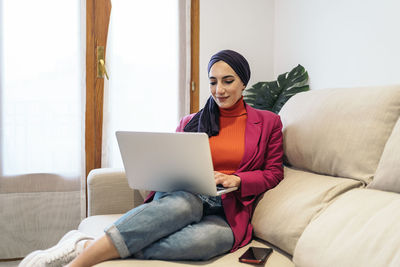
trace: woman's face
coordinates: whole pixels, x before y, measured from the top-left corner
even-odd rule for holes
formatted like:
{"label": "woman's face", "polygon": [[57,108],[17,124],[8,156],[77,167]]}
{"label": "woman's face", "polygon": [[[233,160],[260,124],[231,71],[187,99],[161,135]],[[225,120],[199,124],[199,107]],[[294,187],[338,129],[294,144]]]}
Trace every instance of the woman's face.
{"label": "woman's face", "polygon": [[210,91],[215,101],[220,108],[230,108],[241,98],[243,90],[245,89],[245,86],[239,77],[235,72],[228,64],[223,61],[217,61],[211,68],[209,74]]}

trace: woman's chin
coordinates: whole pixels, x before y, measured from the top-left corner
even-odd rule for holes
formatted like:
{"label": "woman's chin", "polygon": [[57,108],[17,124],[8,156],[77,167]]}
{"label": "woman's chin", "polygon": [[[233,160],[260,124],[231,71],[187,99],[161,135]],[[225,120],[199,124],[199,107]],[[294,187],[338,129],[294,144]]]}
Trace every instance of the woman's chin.
{"label": "woman's chin", "polygon": [[231,107],[236,103],[232,103],[231,99],[229,98],[221,98],[223,99],[214,98],[214,99],[216,103],[219,107],[219,108],[226,109]]}
{"label": "woman's chin", "polygon": [[218,103],[218,106],[223,109],[227,109],[233,106],[233,104],[229,103]]}

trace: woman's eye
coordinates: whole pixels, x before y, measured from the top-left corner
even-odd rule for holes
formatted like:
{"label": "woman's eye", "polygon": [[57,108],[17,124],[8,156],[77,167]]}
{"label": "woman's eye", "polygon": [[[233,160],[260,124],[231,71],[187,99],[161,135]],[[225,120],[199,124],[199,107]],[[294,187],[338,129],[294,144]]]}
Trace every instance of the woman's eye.
{"label": "woman's eye", "polygon": [[225,83],[229,84],[233,83],[234,80],[229,80],[225,81]]}
{"label": "woman's eye", "polygon": [[210,85],[215,85],[217,83],[215,82],[210,81]]}

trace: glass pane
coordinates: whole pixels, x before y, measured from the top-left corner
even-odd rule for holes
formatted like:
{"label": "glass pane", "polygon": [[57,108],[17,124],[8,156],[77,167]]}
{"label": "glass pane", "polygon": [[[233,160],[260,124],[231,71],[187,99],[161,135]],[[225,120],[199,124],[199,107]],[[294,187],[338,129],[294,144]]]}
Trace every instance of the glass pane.
{"label": "glass pane", "polygon": [[111,19],[108,38],[107,57],[107,64],[109,68],[110,80],[105,92],[104,147],[103,166],[111,167],[123,167],[115,136],[115,130],[154,131],[175,131],[178,121],[178,69],[179,65],[178,44],[178,0],[154,0],[148,1],[114,0],[111,15]]}
{"label": "glass pane", "polygon": [[2,175],[11,175],[29,173],[52,173],[72,175],[80,175],[81,168],[82,112],[81,86],[80,15],[80,1],[65,0],[61,1],[45,0],[13,0],[11,1],[1,1],[2,6],[0,15],[2,20],[0,53],[1,79],[0,89],[1,107],[0,113],[1,119],[1,157],[0,170]]}

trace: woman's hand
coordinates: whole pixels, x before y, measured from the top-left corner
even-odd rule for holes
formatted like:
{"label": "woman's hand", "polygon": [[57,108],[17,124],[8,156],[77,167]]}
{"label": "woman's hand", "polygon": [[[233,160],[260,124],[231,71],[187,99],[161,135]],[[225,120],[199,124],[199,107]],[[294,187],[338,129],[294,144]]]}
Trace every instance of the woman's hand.
{"label": "woman's hand", "polygon": [[240,187],[241,181],[240,177],[239,177],[235,175],[230,175],[224,174],[220,172],[214,171],[214,175],[215,179],[217,185],[220,184],[225,187]]}

